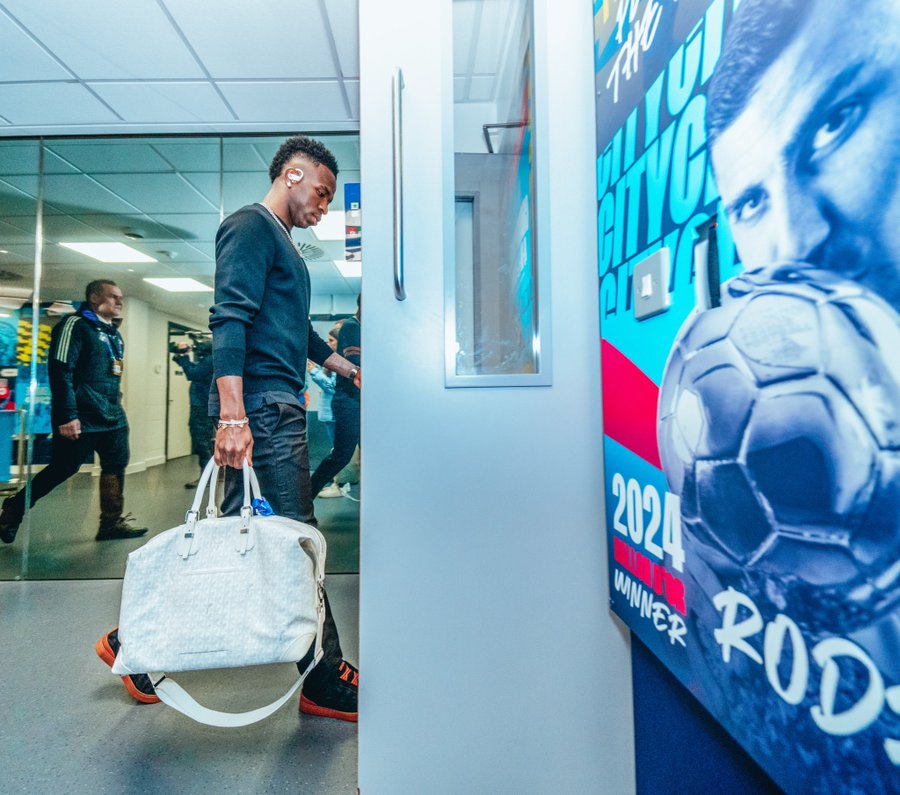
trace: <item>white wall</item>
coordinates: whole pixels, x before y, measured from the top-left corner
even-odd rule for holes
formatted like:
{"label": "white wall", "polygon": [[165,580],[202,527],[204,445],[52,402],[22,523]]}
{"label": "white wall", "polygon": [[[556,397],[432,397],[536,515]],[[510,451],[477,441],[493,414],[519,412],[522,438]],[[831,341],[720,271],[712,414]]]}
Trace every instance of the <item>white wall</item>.
{"label": "white wall", "polygon": [[[192,326],[182,319],[159,312],[140,300],[126,297],[124,320],[121,331],[126,345],[125,371],[122,385],[124,406],[129,420],[131,453],[128,473],[142,471],[149,467],[166,463],[166,427],[168,354],[168,322],[172,321],[184,326]],[[186,425],[183,433],[190,433]]]}

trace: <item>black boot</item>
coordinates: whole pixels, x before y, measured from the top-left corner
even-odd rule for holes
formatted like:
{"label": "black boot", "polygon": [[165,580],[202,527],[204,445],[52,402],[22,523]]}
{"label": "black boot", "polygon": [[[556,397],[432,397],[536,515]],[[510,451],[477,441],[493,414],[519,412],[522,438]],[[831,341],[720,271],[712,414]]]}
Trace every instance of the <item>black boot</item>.
{"label": "black boot", "polygon": [[145,534],[149,528],[133,528],[129,522],[134,520],[130,513],[123,517],[124,499],[122,489],[122,477],[117,475],[101,474],[100,479],[100,504],[101,508],[100,525],[96,537],[96,541],[137,538]]}
{"label": "black boot", "polygon": [[24,494],[21,492],[4,500],[0,514],[0,539],[3,543],[10,544],[14,541],[19,527],[22,521],[24,513]]}

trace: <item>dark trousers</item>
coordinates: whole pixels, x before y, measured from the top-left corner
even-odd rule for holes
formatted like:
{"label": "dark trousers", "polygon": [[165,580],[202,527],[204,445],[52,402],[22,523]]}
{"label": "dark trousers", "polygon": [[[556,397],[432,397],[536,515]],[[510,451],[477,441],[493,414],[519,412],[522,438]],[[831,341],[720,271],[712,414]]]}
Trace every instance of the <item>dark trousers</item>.
{"label": "dark trousers", "polygon": [[201,473],[212,456],[214,447],[215,429],[215,421],[209,417],[206,404],[190,404],[189,429],[192,445],[192,453],[198,456],[199,465]]}
{"label": "dark trousers", "polygon": [[317,495],[327,483],[331,481],[350,461],[360,438],[360,402],[340,392],[336,392],[332,401],[332,410],[335,424],[334,431],[334,444],[330,453],[319,465],[312,476],[311,483],[312,494]]}
{"label": "dark trousers", "polygon": [[[34,506],[36,502],[77,472],[87,456],[95,451],[99,456],[102,476],[115,476],[119,483],[120,493],[124,486],[124,475],[129,459],[129,431],[126,427],[117,430],[84,432],[75,441],[56,434],[52,440],[51,459],[49,464],[32,479],[30,505]],[[25,490],[21,489],[10,501],[10,505],[21,515],[24,511]]]}
{"label": "dark trousers", "polygon": [[[306,412],[299,405],[273,403],[247,413],[254,442],[252,453],[253,464],[262,492],[275,514],[316,526],[310,482],[306,420]],[[317,671],[324,673],[329,666],[338,667],[343,657],[337,630],[326,592],[325,601],[326,612],[323,635],[323,662],[309,675],[313,680]],[[243,501],[243,481],[241,471],[226,467],[224,496],[222,506],[223,515],[238,515]]]}

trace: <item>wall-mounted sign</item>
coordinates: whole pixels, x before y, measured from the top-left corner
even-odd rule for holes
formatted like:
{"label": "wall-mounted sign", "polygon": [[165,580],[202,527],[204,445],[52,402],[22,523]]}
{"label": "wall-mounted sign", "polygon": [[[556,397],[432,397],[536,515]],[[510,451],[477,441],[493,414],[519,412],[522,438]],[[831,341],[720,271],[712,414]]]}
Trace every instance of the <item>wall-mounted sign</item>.
{"label": "wall-mounted sign", "polygon": [[[900,792],[900,234],[900,5],[890,0],[864,0],[851,4],[818,0],[597,0],[594,5],[596,42],[598,229],[607,515],[613,609],[787,792]],[[634,315],[633,267],[661,248],[669,251],[670,308],[639,323]]]}

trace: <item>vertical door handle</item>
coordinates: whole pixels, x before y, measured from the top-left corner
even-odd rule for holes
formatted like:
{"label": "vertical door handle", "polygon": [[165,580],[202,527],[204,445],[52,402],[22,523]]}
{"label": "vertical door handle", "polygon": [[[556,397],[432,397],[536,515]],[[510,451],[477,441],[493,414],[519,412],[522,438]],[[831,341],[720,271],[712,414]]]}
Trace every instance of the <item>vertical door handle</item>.
{"label": "vertical door handle", "polygon": [[396,300],[403,301],[406,297],[404,281],[403,197],[402,123],[402,92],[404,85],[402,71],[397,67],[393,70],[391,86],[392,110],[393,179],[394,249],[394,289]]}

